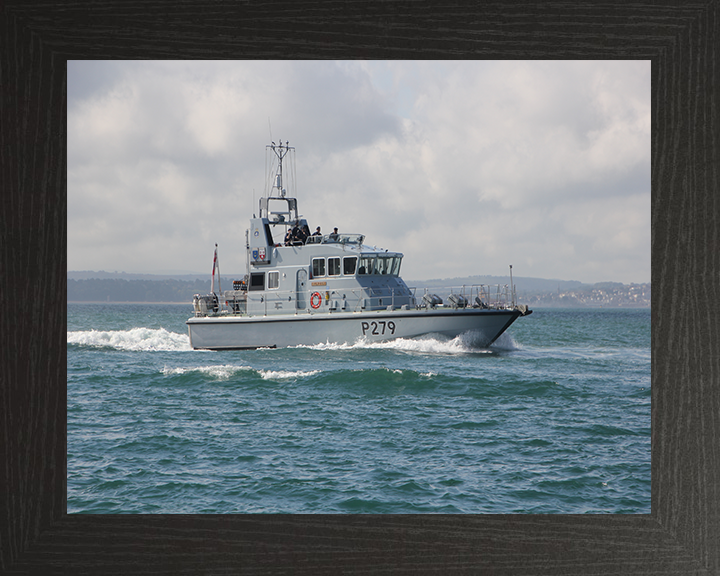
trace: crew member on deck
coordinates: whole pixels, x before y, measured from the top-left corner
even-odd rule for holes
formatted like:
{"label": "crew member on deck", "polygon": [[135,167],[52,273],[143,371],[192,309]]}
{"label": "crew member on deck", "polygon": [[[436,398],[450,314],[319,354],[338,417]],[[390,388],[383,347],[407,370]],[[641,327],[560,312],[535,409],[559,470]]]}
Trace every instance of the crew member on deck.
{"label": "crew member on deck", "polygon": [[313,236],[321,236],[321,228],[322,227],[318,226],[313,234]]}
{"label": "crew member on deck", "polygon": [[332,240],[337,240],[338,238],[338,229],[339,228],[335,227],[333,233],[329,235],[329,238]]}

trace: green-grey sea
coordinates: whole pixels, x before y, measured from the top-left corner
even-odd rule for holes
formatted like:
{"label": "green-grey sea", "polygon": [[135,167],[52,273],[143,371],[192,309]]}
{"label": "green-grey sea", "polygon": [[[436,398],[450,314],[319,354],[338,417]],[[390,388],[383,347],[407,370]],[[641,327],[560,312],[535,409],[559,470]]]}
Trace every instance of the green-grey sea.
{"label": "green-grey sea", "polygon": [[374,513],[564,513],[650,513],[650,467],[650,311],[646,309],[539,309],[519,320],[490,348],[474,348],[472,335],[451,339],[434,336],[376,344],[334,345],[246,351],[192,351],[184,322],[192,314],[190,305],[154,304],[68,304],[67,361],[67,513]]}

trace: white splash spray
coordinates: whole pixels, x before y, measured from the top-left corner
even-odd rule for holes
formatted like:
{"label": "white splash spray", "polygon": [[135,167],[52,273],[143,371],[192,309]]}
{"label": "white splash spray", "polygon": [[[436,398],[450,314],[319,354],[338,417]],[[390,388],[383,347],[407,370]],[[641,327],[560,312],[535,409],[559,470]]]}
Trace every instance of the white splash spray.
{"label": "white splash spray", "polygon": [[296,347],[315,350],[334,351],[371,349],[380,350],[394,350],[411,353],[430,354],[448,354],[453,355],[475,353],[491,353],[497,350],[517,350],[521,348],[508,333],[502,334],[490,348],[481,346],[485,339],[481,333],[474,331],[468,331],[454,338],[447,338],[437,334],[409,339],[401,338],[380,342],[372,342],[362,339],[350,344],[345,343],[341,344],[327,342],[323,344]]}
{"label": "white splash spray", "polygon": [[254,372],[262,378],[266,380],[286,380],[311,376],[321,372],[320,370],[300,371],[269,370],[255,369],[249,366],[241,365],[226,365],[216,365],[188,367],[164,367],[161,372],[166,375],[182,375],[192,373],[200,373],[209,376],[218,380],[227,380],[237,374],[244,372]]}
{"label": "white splash spray", "polygon": [[163,328],[156,329],[144,328],[134,328],[129,330],[107,331],[67,331],[67,343],[71,344],[98,347],[109,347],[121,350],[134,351],[191,351],[188,335],[170,332]]}

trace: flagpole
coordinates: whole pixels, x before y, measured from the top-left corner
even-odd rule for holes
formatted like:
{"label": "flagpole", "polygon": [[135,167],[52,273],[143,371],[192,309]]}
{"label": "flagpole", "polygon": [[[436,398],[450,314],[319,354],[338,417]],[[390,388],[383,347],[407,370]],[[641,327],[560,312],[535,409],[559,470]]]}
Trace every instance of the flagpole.
{"label": "flagpole", "polygon": [[215,290],[214,286],[215,282],[215,272],[217,261],[217,243],[215,246],[215,250],[213,260],[213,264],[211,276],[211,293],[215,295]]}
{"label": "flagpole", "polygon": [[219,259],[217,256],[217,243],[215,244],[216,248],[216,257],[218,276],[218,290],[220,294],[221,296],[222,294],[221,281],[219,263]]}
{"label": "flagpole", "polygon": [[515,298],[513,282],[512,273],[512,265],[509,265],[510,271],[510,277],[511,297],[511,303],[514,307],[515,305]]}

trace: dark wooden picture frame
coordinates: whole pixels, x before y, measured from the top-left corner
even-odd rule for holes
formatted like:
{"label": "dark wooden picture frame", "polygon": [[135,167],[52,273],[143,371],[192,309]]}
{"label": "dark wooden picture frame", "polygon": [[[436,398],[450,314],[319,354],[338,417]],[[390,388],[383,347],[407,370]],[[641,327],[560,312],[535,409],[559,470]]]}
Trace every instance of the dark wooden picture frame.
{"label": "dark wooden picture frame", "polygon": [[[0,360],[0,571],[4,574],[346,574],[350,573],[589,574],[720,574],[720,322],[714,314],[720,297],[720,25],[719,0],[679,2],[456,2],[452,3],[345,1],[327,3],[289,2],[152,0],[141,4],[106,1],[47,4],[7,0],[0,5],[0,188],[3,192],[0,216]],[[66,515],[66,343],[67,183],[66,62],[70,59],[137,59],[214,59],[223,58],[644,59],[652,61],[652,512],[648,515],[312,515],[72,515]]]}

